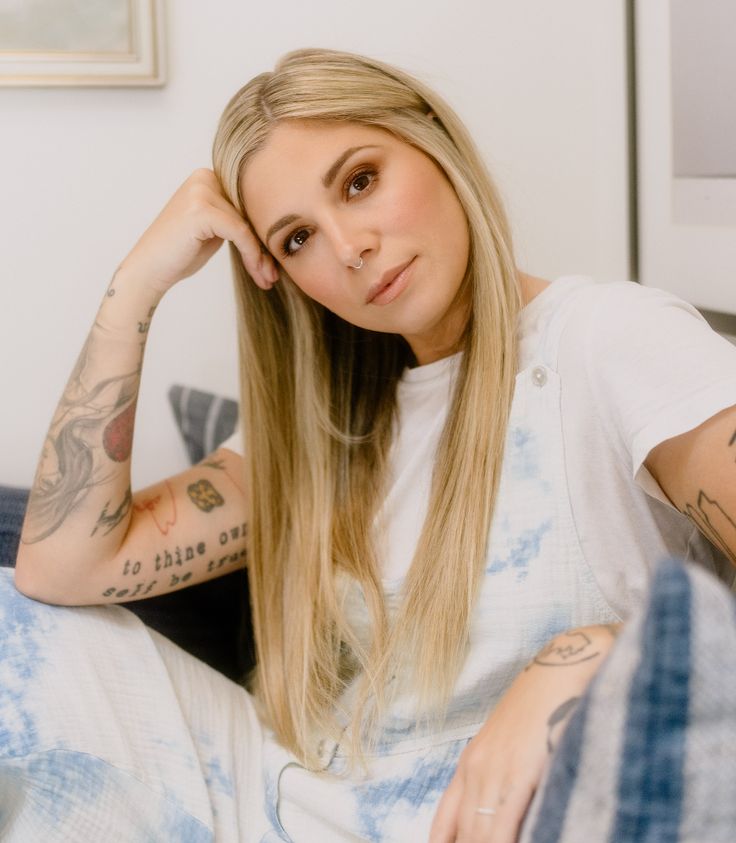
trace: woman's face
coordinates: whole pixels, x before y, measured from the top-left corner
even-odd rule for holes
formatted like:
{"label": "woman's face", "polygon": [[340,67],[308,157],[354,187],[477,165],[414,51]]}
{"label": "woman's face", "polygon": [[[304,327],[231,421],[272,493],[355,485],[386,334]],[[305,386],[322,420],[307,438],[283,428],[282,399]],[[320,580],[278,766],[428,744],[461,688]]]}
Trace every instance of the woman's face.
{"label": "woman's face", "polygon": [[370,330],[401,334],[409,343],[420,365],[454,352],[467,318],[467,303],[461,299],[460,290],[469,256],[469,232],[464,212],[448,179],[430,158],[384,130],[352,123],[340,124],[297,121],[279,124],[245,169],[241,189],[250,222],[263,243],[291,278],[306,294],[348,322]]}

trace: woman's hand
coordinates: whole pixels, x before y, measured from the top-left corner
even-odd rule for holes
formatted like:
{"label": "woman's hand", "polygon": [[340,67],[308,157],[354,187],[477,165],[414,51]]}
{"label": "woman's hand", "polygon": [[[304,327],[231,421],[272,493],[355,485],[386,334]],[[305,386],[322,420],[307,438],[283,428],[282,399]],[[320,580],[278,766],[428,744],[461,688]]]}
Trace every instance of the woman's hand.
{"label": "woman's hand", "polygon": [[437,809],[430,834],[430,843],[515,843],[522,820],[540,780],[547,761],[572,710],[611,647],[619,627],[584,627],[558,635],[535,658],[514,681],[486,722],[461,755],[456,772]]}
{"label": "woman's hand", "polygon": [[174,284],[198,271],[220,247],[224,240],[230,240],[237,247],[247,270],[260,287],[269,289],[277,278],[275,266],[271,256],[262,252],[259,241],[250,227],[236,209],[223,195],[213,170],[203,168],[195,171],[175,193],[123,262],[120,268],[126,274],[142,280],[162,295]]}

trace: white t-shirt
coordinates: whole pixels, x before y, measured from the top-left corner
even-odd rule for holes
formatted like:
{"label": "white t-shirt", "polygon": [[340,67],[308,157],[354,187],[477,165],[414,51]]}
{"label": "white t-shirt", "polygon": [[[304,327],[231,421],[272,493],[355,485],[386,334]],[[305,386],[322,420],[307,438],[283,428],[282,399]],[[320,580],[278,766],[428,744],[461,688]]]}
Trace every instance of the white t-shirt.
{"label": "white t-shirt", "polygon": [[[556,370],[560,380],[564,458],[570,501],[580,546],[605,598],[616,612],[624,616],[643,593],[650,568],[665,554],[699,561],[727,578],[728,564],[685,516],[675,510],[642,463],[658,443],[694,428],[724,408],[736,404],[736,348],[713,331],[694,308],[669,293],[629,282],[603,283],[572,276],[556,280],[520,312],[520,372],[538,361]],[[447,414],[461,355],[405,371],[398,385],[398,426],[390,456],[390,478],[387,496],[377,520],[377,540],[386,584],[397,584],[409,567],[426,514],[435,453]],[[222,445],[243,454],[239,432]]]}

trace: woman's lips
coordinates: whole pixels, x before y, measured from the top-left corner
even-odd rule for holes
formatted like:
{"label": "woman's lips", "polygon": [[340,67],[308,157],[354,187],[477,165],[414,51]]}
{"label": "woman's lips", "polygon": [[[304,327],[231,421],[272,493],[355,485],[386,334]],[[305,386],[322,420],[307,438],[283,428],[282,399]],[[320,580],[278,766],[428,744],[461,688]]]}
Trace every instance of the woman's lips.
{"label": "woman's lips", "polygon": [[376,284],[370,289],[366,300],[366,304],[384,305],[389,303],[396,299],[407,285],[415,257],[410,260],[404,264],[388,270]]}

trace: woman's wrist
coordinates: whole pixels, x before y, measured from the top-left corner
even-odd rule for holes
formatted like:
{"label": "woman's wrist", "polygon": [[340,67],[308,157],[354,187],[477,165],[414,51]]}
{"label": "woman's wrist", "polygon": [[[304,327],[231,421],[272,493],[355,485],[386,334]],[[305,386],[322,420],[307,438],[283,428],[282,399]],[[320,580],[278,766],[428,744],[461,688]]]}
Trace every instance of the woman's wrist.
{"label": "woman's wrist", "polygon": [[145,340],[154,314],[163,294],[155,289],[136,274],[121,266],[115,273],[106,291],[99,308],[95,322],[96,327],[111,339],[140,342]]}

